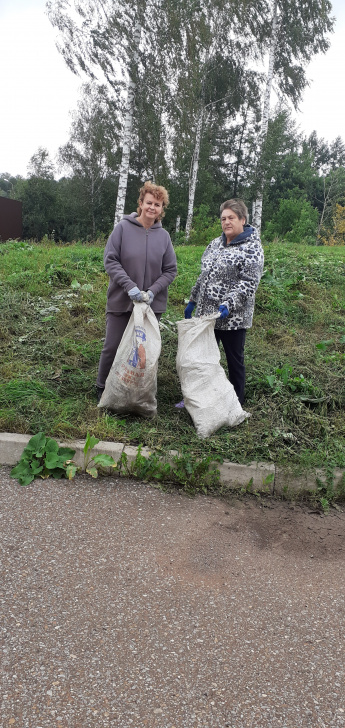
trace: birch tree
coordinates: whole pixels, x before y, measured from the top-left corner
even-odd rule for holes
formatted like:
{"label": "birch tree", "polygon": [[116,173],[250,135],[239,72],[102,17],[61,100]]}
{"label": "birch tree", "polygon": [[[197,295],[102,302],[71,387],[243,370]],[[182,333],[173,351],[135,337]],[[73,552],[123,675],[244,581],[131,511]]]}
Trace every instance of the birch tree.
{"label": "birch tree", "polygon": [[336,204],[339,203],[343,204],[345,199],[345,146],[341,138],[337,137],[329,146],[324,139],[318,139],[314,131],[305,142],[312,155],[312,163],[318,175],[318,188],[315,195],[315,202],[319,210],[319,214],[318,237],[320,238],[330,224],[334,215]]}
{"label": "birch tree", "polygon": [[141,66],[138,80],[139,92],[136,96],[136,113],[134,118],[131,168],[140,181],[149,179],[158,184],[168,185],[169,171],[168,151],[170,133],[169,129],[170,121],[169,110],[171,106],[171,95],[164,75],[157,70],[155,60],[149,56]]}
{"label": "birch tree", "polygon": [[189,238],[192,225],[195,195],[198,176],[200,150],[204,116],[206,112],[203,100],[201,97],[201,102],[197,119],[195,138],[195,142],[189,177],[189,188],[188,201],[187,218],[185,231],[187,240]]}
{"label": "birch tree", "polygon": [[259,42],[252,35],[253,28],[258,38],[263,34],[262,21],[267,0],[259,0],[255,3],[250,0],[216,0],[211,4],[207,2],[186,2],[181,11],[181,65],[176,84],[176,124],[174,151],[176,160],[181,153],[181,146],[185,147],[181,155],[184,156],[188,145],[190,155],[188,169],[188,204],[186,228],[187,238],[191,229],[196,190],[199,176],[201,148],[205,137],[210,135],[212,126],[224,129],[230,118],[234,122],[239,111],[245,103],[244,79],[250,62],[258,56]]}
{"label": "birch tree", "polygon": [[118,189],[114,220],[114,226],[121,220],[124,212],[128,178],[131,146],[134,109],[135,103],[136,81],[139,59],[139,46],[141,34],[141,28],[138,19],[135,23],[133,37],[133,55],[131,59],[128,76],[127,95],[123,125],[122,158],[119,173],[119,178]]}
{"label": "birch tree", "polygon": [[122,156],[119,173],[118,193],[115,214],[115,224],[123,215],[126,193],[132,140],[135,99],[138,92],[138,79],[140,67],[147,54],[155,50],[155,62],[161,73],[164,73],[166,55],[163,51],[168,39],[169,27],[168,19],[171,7],[171,0],[145,0],[134,2],[130,0],[84,0],[83,6],[78,0],[49,0],[47,4],[48,16],[53,25],[58,28],[60,35],[58,47],[70,69],[75,73],[86,73],[90,78],[105,80],[116,98],[122,97],[124,106],[122,133]]}
{"label": "birch tree", "polygon": [[[262,154],[264,143],[267,137],[269,117],[271,92],[273,79],[275,57],[278,38],[278,0],[273,0],[272,15],[272,26],[269,50],[268,70],[264,95],[261,131],[259,139],[259,148]],[[259,188],[257,197],[252,210],[253,219],[253,223],[260,232],[261,228],[262,211],[263,195],[263,183]]]}
{"label": "birch tree", "polygon": [[263,100],[262,121],[261,130],[258,142],[259,149],[257,194],[253,209],[253,223],[260,232],[262,219],[263,190],[265,182],[261,166],[261,160],[267,136],[272,85],[276,79],[279,92],[283,97],[291,100],[296,108],[308,81],[305,72],[305,66],[311,59],[313,55],[319,52],[325,52],[329,46],[327,35],[333,29],[333,19],[329,16],[332,8],[330,0],[272,0],[271,11],[270,36],[268,40],[268,69]]}

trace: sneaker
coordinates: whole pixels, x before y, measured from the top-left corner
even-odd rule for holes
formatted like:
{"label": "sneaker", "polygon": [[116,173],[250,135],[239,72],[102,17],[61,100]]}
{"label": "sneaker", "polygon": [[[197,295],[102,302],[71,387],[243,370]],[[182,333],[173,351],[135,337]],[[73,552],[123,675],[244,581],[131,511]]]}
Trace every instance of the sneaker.
{"label": "sneaker", "polygon": [[175,404],[175,408],[181,409],[184,408],[185,404],[184,406],[184,400],[181,400],[179,403]]}

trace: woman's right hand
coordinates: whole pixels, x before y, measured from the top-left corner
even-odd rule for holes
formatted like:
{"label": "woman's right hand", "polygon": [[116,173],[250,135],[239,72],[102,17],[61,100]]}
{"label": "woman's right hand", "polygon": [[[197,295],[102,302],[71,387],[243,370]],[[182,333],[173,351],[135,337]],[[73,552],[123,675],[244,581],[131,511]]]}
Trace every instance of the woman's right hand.
{"label": "woman's right hand", "polygon": [[184,317],[185,319],[189,319],[192,317],[192,313],[196,305],[196,303],[192,301],[190,301],[186,307],[184,313]]}
{"label": "woman's right hand", "polygon": [[143,301],[142,293],[136,285],[135,287],[134,287],[128,291],[128,294],[130,298],[132,301],[141,302]]}

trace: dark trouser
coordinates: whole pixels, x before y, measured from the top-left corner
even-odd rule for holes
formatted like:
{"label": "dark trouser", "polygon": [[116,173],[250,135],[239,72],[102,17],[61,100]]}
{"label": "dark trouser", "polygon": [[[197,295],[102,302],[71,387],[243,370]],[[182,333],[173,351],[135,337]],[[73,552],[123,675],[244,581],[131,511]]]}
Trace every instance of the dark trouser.
{"label": "dark trouser", "polygon": [[[114,358],[131,315],[131,312],[119,313],[108,312],[106,315],[106,336],[102,352],[100,358],[96,386],[104,389],[106,380],[110,371]],[[155,313],[158,322],[160,320],[162,313]]]}
{"label": "dark trouser", "polygon": [[245,372],[244,359],[244,347],[245,343],[246,329],[229,330],[215,329],[215,336],[218,344],[222,342],[226,357],[228,367],[229,379],[233,386],[241,404],[245,403],[244,402]]}

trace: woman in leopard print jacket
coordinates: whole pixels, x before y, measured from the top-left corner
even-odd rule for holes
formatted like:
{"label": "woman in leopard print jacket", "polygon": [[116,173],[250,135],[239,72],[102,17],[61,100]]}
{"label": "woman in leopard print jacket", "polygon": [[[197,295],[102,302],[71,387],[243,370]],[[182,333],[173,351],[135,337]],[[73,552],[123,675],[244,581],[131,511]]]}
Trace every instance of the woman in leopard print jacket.
{"label": "woman in leopard print jacket", "polygon": [[234,387],[239,400],[243,405],[245,379],[244,350],[246,330],[252,326],[256,290],[263,272],[264,255],[259,236],[255,229],[247,224],[248,210],[242,200],[234,199],[222,203],[220,210],[220,216],[223,233],[209,244],[201,258],[201,273],[191,292],[190,301],[185,310],[185,318],[190,318],[196,305],[196,316],[208,315],[219,311],[220,315],[215,324],[215,335],[218,343],[222,342],[227,359],[229,378]]}

